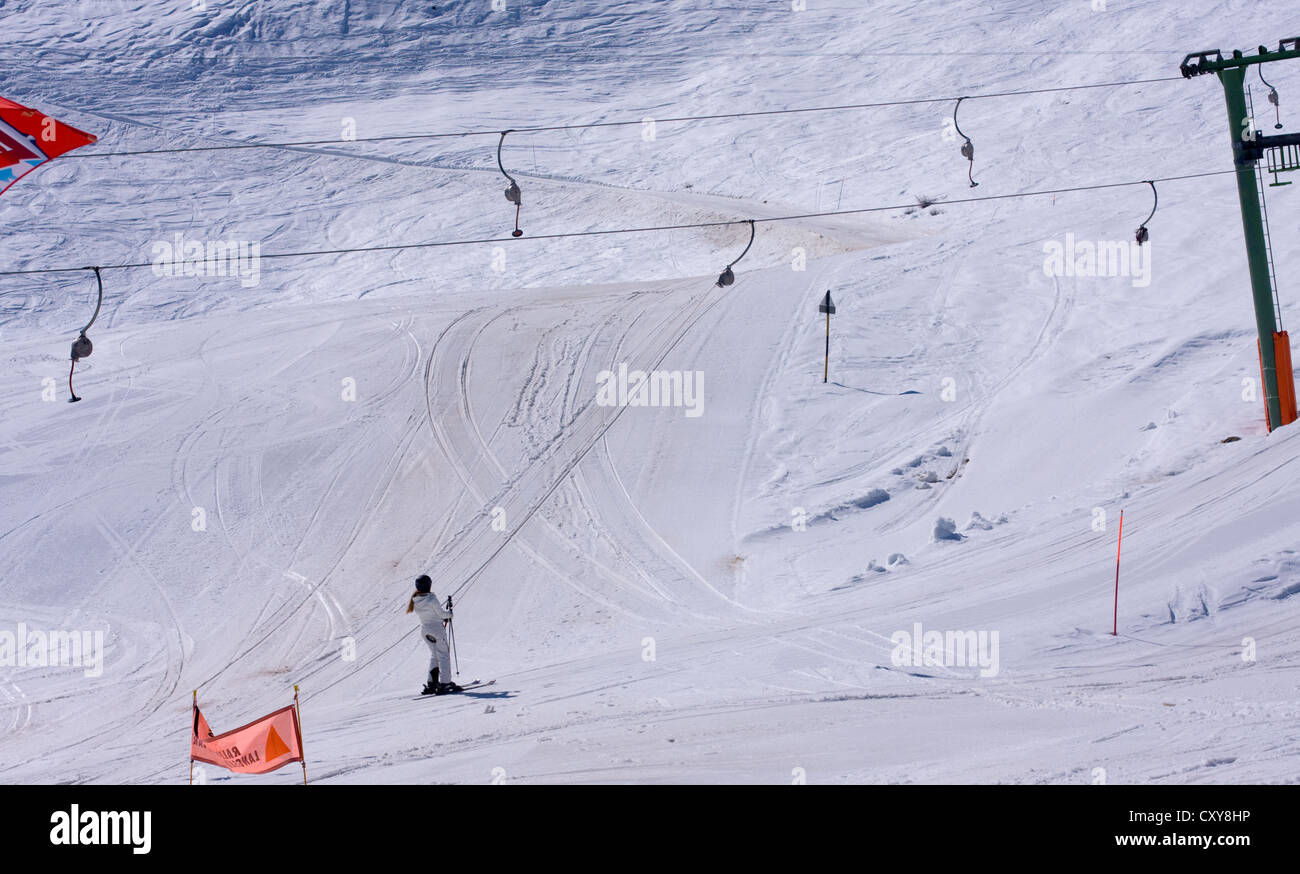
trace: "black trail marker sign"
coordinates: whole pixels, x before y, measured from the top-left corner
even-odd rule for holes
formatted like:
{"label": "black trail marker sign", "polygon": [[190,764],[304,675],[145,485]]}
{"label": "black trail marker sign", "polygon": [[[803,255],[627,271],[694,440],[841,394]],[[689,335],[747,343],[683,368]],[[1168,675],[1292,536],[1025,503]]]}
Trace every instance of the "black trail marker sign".
{"label": "black trail marker sign", "polygon": [[835,304],[832,301],[830,292],[828,289],[824,298],[819,307],[819,312],[826,314],[826,344],[824,374],[823,383],[828,382],[829,364],[830,321],[830,316],[836,312]]}

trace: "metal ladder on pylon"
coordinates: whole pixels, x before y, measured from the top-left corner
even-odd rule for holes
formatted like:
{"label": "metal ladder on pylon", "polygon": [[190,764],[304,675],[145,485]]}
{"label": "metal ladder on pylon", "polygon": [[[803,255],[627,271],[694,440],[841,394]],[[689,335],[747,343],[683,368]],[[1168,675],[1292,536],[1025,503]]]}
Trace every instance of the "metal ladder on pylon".
{"label": "metal ladder on pylon", "polygon": [[1263,170],[1257,162],[1255,169],[1257,188],[1263,221],[1265,249],[1270,281],[1273,292],[1276,317],[1275,331],[1283,330],[1281,323],[1281,312],[1277,276],[1275,268],[1266,198],[1264,190],[1266,186],[1264,181]]}
{"label": "metal ladder on pylon", "polygon": [[[1265,250],[1271,288],[1273,292],[1275,319],[1274,331],[1282,331],[1280,300],[1271,239],[1270,226],[1265,191],[1264,171],[1260,163],[1256,161],[1255,166],[1256,183],[1263,222]],[[1253,96],[1248,88],[1246,94],[1252,118],[1254,117]]]}

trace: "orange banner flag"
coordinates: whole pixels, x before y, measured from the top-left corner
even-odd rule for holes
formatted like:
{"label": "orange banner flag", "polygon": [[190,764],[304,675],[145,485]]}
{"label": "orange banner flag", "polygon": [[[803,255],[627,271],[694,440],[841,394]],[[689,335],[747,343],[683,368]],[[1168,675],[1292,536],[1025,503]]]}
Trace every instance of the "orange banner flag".
{"label": "orange banner flag", "polygon": [[193,707],[193,725],[191,747],[191,760],[217,765],[237,773],[260,774],[270,772],[290,763],[303,760],[301,734],[295,705],[290,705],[246,725],[219,735],[213,735],[196,703]]}

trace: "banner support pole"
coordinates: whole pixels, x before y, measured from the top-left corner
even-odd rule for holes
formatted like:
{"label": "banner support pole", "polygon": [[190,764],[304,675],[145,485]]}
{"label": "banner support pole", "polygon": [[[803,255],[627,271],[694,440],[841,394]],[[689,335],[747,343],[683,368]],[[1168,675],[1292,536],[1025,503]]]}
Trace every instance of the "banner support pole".
{"label": "banner support pole", "polygon": [[295,683],[294,688],[295,695],[294,702],[296,721],[296,729],[298,736],[298,745],[302,757],[300,761],[302,766],[304,782],[305,787],[307,784],[307,777],[305,759],[305,747],[302,739],[299,694],[299,686]]}
{"label": "banner support pole", "polygon": [[[197,689],[193,690],[192,713],[191,717],[192,733],[195,720],[195,713],[197,710]],[[193,786],[193,765],[192,750],[189,765],[189,785]]]}

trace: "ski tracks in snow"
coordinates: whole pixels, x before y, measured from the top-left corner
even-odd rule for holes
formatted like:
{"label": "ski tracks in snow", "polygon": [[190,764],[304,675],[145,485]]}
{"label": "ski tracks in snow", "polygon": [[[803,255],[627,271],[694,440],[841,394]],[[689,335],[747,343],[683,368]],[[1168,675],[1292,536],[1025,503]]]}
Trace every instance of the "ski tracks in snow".
{"label": "ski tracks in snow", "polygon": [[[664,618],[668,606],[698,617],[705,615],[689,606],[692,599],[666,589],[692,573],[639,513],[618,480],[603,437],[620,410],[595,405],[595,371],[623,359],[624,346],[647,310],[628,316],[624,311],[631,300],[646,296],[644,291],[618,294],[601,309],[596,325],[580,348],[555,358],[545,352],[549,331],[544,331],[515,405],[487,435],[475,414],[469,377],[474,350],[486,331],[521,306],[509,307],[493,315],[459,319],[433,347],[428,368],[430,424],[448,460],[480,509],[473,522],[481,532],[493,507],[506,508],[507,518],[522,511],[538,521],[532,526],[519,525],[512,542],[559,581],[630,619]],[[674,307],[655,332],[630,358],[655,361],[703,315],[699,305],[675,305],[675,299],[686,292],[678,291],[669,296]],[[520,468],[510,470],[492,445],[511,419],[529,434]],[[567,497],[565,528],[540,507],[552,495]],[[577,526],[612,556],[609,561],[578,545],[568,527]],[[558,306],[563,325],[575,317],[571,305],[533,304],[529,314]],[[629,559],[637,579],[616,568]],[[560,385],[548,385],[549,373],[563,373]],[[579,464],[591,449],[598,450],[592,462]],[[474,537],[475,529],[462,527],[460,536]],[[611,531],[610,519],[619,518],[618,531]],[[482,557],[478,549],[465,562]],[[549,403],[541,403],[542,393],[548,393]]]}

